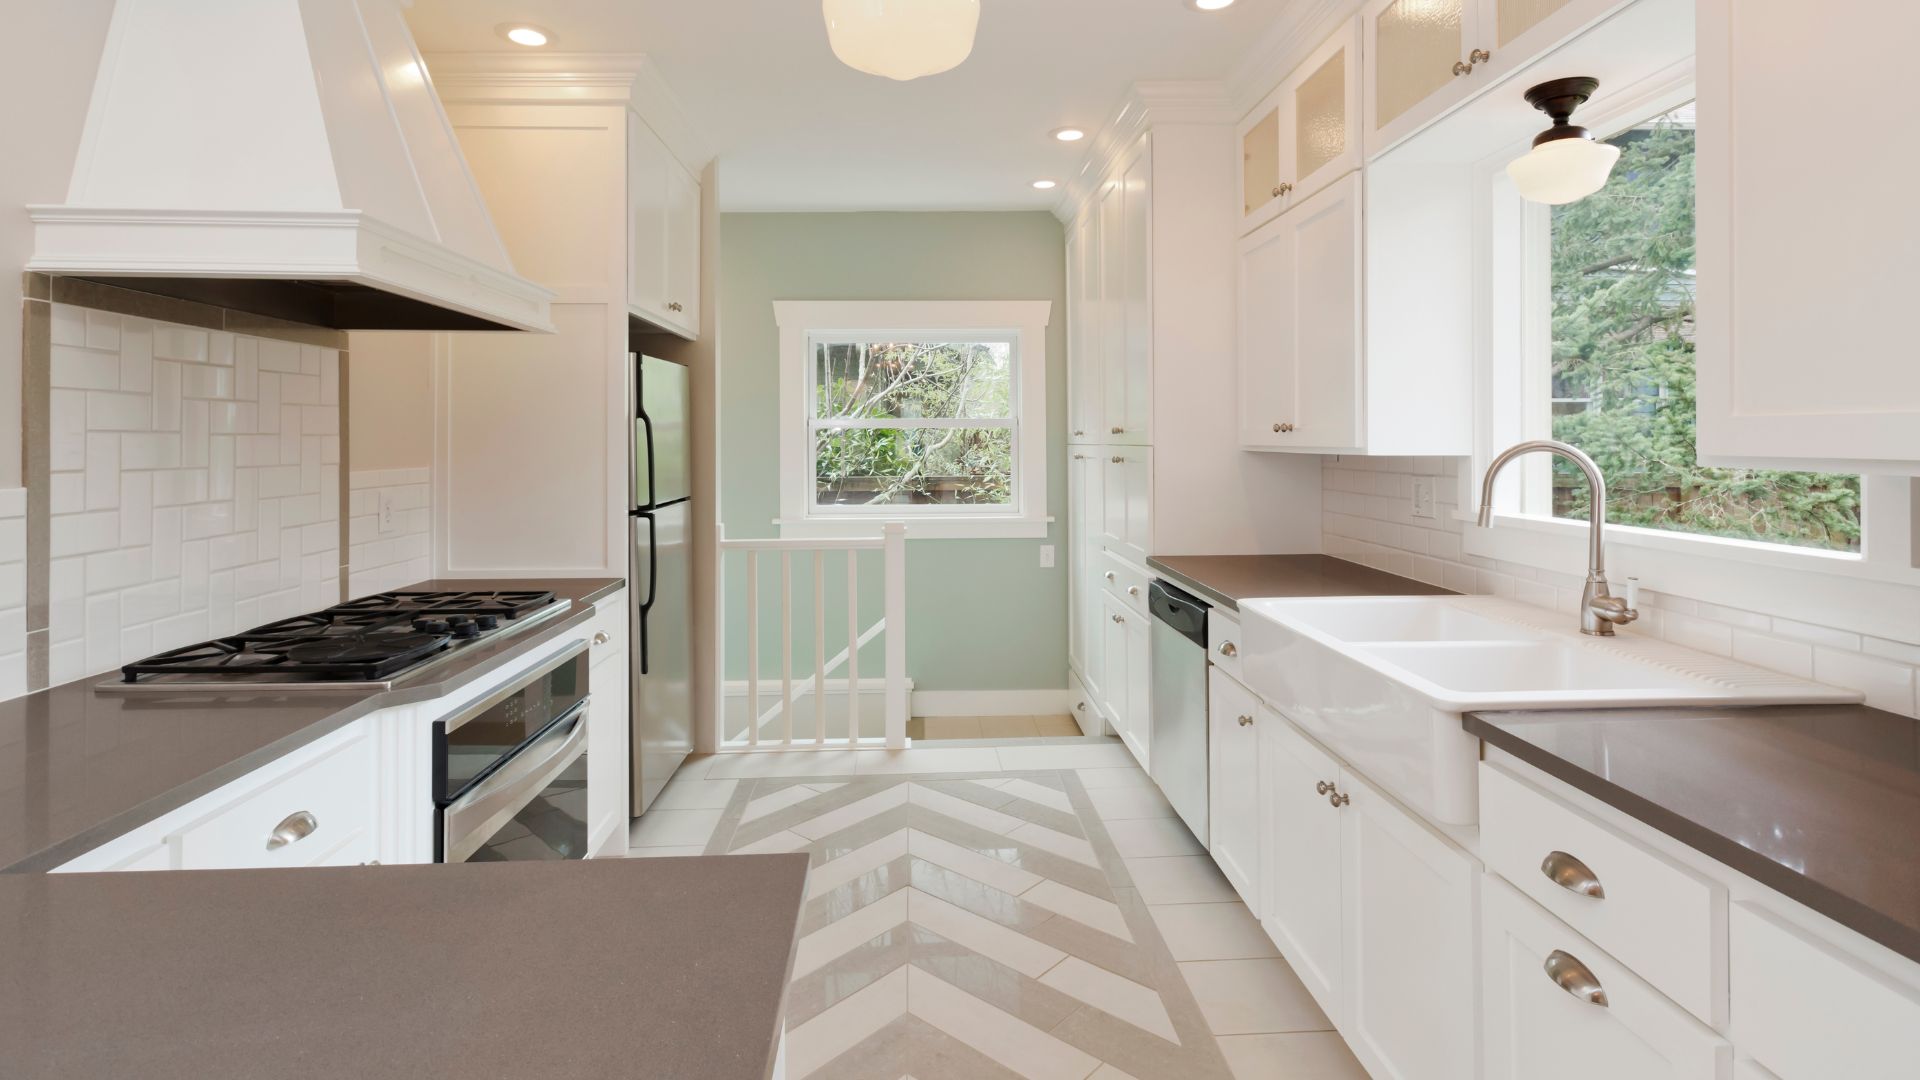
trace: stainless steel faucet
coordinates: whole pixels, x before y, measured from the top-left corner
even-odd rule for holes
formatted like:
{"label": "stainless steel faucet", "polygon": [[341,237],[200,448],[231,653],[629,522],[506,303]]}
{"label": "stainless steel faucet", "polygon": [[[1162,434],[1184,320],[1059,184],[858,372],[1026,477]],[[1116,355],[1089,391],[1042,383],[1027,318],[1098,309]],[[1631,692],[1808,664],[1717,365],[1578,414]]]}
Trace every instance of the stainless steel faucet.
{"label": "stainless steel faucet", "polygon": [[1606,499],[1606,485],[1598,466],[1588,455],[1572,445],[1552,440],[1534,440],[1517,444],[1496,455],[1483,477],[1478,523],[1483,529],[1492,527],[1493,511],[1492,503],[1495,481],[1502,468],[1513,459],[1535,451],[1554,454],[1573,462],[1585,476],[1590,490],[1590,531],[1589,568],[1583,593],[1580,616],[1582,634],[1612,637],[1615,624],[1626,624],[1638,618],[1638,612],[1625,601],[1612,595],[1604,571],[1604,532]]}

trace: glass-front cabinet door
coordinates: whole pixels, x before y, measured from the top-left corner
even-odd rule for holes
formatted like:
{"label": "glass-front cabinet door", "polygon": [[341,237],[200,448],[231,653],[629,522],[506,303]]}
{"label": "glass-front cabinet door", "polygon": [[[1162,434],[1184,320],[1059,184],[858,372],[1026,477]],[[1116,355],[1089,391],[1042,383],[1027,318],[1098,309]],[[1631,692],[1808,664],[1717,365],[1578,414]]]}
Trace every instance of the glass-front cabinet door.
{"label": "glass-front cabinet door", "polygon": [[1256,110],[1257,118],[1241,131],[1243,215],[1250,217],[1261,213],[1284,194],[1280,188],[1281,109],[1276,103]]}
{"label": "glass-front cabinet door", "polygon": [[1292,150],[1282,158],[1291,162],[1290,175],[1281,178],[1293,186],[1287,197],[1290,206],[1295,206],[1360,164],[1360,138],[1358,119],[1361,102],[1358,54],[1358,20],[1350,22],[1308,57],[1290,80]]}
{"label": "glass-front cabinet door", "polygon": [[1569,4],[1570,0],[1494,0],[1495,39],[1497,48],[1505,48],[1544,20]]}
{"label": "glass-front cabinet door", "polygon": [[1376,0],[1366,9],[1369,154],[1378,153],[1471,90],[1463,81],[1470,74],[1478,19],[1477,0]]}

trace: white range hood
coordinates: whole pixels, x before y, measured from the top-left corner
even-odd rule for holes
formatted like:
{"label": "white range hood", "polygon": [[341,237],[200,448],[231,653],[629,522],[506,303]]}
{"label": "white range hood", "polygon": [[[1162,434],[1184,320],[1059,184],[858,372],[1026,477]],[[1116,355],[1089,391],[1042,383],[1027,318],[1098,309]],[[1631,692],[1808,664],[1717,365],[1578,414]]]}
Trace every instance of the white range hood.
{"label": "white range hood", "polygon": [[507,329],[548,331],[551,292],[515,274],[395,0],[117,0],[65,204],[29,206],[36,233],[30,270],[88,278],[343,329]]}

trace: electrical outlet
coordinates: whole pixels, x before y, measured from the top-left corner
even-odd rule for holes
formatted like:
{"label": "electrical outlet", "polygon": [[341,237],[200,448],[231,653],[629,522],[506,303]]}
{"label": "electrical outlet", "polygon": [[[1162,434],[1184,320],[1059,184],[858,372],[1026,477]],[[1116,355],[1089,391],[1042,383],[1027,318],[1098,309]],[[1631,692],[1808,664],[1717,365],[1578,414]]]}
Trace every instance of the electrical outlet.
{"label": "electrical outlet", "polygon": [[1039,568],[1048,569],[1055,567],[1055,547],[1050,544],[1039,546]]}
{"label": "electrical outlet", "polygon": [[394,500],[391,492],[381,492],[378,496],[377,516],[379,533],[383,534],[392,533],[396,529]]}
{"label": "electrical outlet", "polygon": [[1416,518],[1432,519],[1436,518],[1434,483],[1433,478],[1423,477],[1414,477],[1411,486],[1411,515]]}

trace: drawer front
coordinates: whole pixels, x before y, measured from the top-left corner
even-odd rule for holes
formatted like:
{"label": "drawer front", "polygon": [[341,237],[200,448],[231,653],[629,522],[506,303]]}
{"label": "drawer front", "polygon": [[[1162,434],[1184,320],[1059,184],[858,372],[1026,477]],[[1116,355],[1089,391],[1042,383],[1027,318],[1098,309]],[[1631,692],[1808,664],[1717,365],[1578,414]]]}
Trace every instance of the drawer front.
{"label": "drawer front", "polygon": [[629,590],[623,588],[595,603],[594,616],[585,627],[585,634],[590,643],[592,668],[597,668],[611,658],[627,654],[631,628],[628,607]]}
{"label": "drawer front", "polygon": [[1908,1080],[1920,1072],[1920,989],[1896,982],[1762,907],[1741,901],[1730,912],[1730,958],[1734,1040],[1742,1052],[1784,1080],[1822,1080],[1844,1076],[1848,1080]]}
{"label": "drawer front", "polygon": [[1211,662],[1236,679],[1244,682],[1240,657],[1241,643],[1240,627],[1234,613],[1216,606],[1208,612],[1208,656]]}
{"label": "drawer front", "polygon": [[[376,763],[373,737],[363,733],[317,759],[262,779],[262,784],[181,831],[175,836],[181,869],[287,867],[339,862],[343,856],[365,852],[355,863],[371,859],[376,820]],[[275,847],[267,846],[281,828],[287,841]]]}
{"label": "drawer front", "polygon": [[1705,1022],[1718,1026],[1726,1017],[1725,913],[1727,901],[1724,888],[1637,842],[1496,765],[1482,765],[1480,789],[1481,854],[1488,867]]}
{"label": "drawer front", "polygon": [[1144,618],[1150,615],[1148,596],[1150,577],[1144,569],[1110,551],[1104,554],[1102,565],[1102,582],[1105,589]]}
{"label": "drawer front", "polygon": [[1487,1080],[1529,1080],[1557,1076],[1607,1077],[1628,1080],[1725,1080],[1732,1075],[1732,1050],[1728,1043],[1632,973],[1630,969],[1497,878],[1488,877],[1482,896],[1482,990]]}

